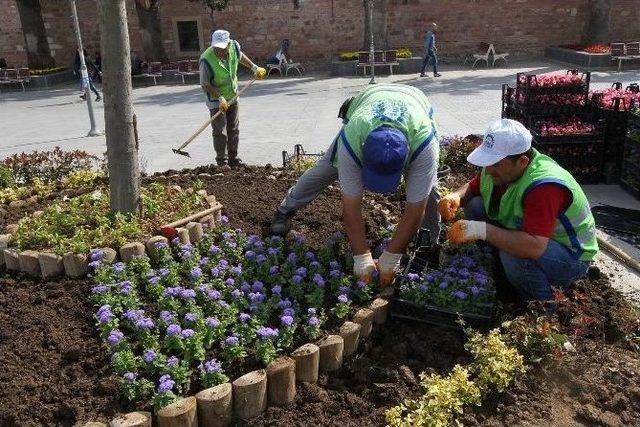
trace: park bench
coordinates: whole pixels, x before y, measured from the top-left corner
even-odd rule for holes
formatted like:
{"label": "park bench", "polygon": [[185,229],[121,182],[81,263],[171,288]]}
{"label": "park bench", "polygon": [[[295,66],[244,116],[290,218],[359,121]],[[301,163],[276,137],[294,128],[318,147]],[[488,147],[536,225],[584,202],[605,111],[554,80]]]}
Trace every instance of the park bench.
{"label": "park bench", "polygon": [[183,85],[185,82],[185,76],[199,76],[199,60],[184,60],[179,62],[178,63],[178,75],[181,77]]}
{"label": "park bench", "polygon": [[393,75],[393,67],[399,65],[397,58],[397,50],[390,50],[386,51],[374,51],[374,60],[372,65],[370,59],[370,51],[362,51],[358,52],[358,58],[357,67],[363,67],[363,75],[367,75],[367,68],[372,66],[376,67],[378,66],[385,67],[389,66],[390,74]]}
{"label": "park bench", "polygon": [[30,82],[31,78],[30,72],[29,68],[25,68],[13,69],[8,68],[0,70],[0,84],[17,84],[21,85],[23,91],[25,91],[25,83]]}
{"label": "park bench", "polygon": [[637,60],[640,59],[640,42],[633,42],[629,43],[611,43],[611,61],[618,61],[618,73],[621,69],[621,65],[623,61]]}
{"label": "park bench", "polygon": [[149,62],[147,72],[138,75],[134,75],[135,78],[152,78],[154,82],[154,85],[157,85],[157,78],[162,78],[162,64],[159,62]]}

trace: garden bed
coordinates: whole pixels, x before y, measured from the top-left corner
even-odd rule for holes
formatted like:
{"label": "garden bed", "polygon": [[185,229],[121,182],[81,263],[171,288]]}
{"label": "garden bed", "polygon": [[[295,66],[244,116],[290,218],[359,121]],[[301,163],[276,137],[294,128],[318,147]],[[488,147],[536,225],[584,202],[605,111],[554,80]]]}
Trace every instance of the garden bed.
{"label": "garden bed", "polygon": [[[93,309],[87,298],[91,287],[90,281],[31,282],[26,279],[4,279],[0,283],[0,365],[5,367],[0,375],[4,387],[0,392],[0,425],[73,425],[76,421],[109,420],[117,413],[141,408],[129,407],[117,396],[116,377],[110,373],[109,358],[95,332]],[[581,280],[575,292],[568,292],[559,312],[562,328],[579,352],[565,355],[556,367],[532,369],[521,384],[503,396],[497,396],[464,418],[465,424],[513,424],[523,420],[534,424],[568,425],[575,421],[587,424],[605,424],[602,420],[613,420],[609,425],[640,423],[639,391],[631,372],[638,378],[637,355],[627,350],[628,342],[622,339],[635,328],[622,297],[609,286],[607,279],[594,275],[591,280]],[[463,348],[464,338],[462,334],[429,326],[393,321],[376,330],[362,348],[364,354],[347,359],[342,369],[330,375],[322,374],[317,385],[300,385],[295,402],[282,408],[271,407],[261,416],[241,425],[384,425],[384,411],[419,393],[417,376],[421,371],[446,373],[457,363],[466,363],[470,357]],[[191,172],[203,181],[205,189],[218,197],[233,225],[248,233],[260,233],[266,230],[277,204],[295,178],[295,174],[267,168],[245,168],[223,173],[217,168],[201,168]],[[295,217],[295,228],[306,236],[310,246],[321,247],[329,235],[341,229],[338,188],[332,188]],[[364,212],[369,236],[386,224],[385,217],[367,206]],[[181,185],[193,180],[192,175],[169,173],[151,179]],[[375,198],[376,209],[398,210],[398,203]],[[520,311],[510,308],[501,310],[502,318],[510,318]],[[241,201],[233,195],[243,194]],[[451,183],[460,178],[454,174]]]}

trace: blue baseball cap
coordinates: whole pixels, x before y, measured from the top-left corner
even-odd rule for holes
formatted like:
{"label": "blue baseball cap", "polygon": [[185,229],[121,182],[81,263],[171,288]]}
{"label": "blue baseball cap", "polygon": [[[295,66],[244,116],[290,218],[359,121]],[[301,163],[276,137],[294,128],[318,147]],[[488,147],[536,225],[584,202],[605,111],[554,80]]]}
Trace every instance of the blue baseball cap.
{"label": "blue baseball cap", "polygon": [[399,185],[405,161],[409,152],[409,147],[408,142],[404,134],[400,131],[396,129],[388,127],[378,127],[369,133],[362,148],[362,173],[363,185],[370,190],[379,193],[387,193],[394,192]]}

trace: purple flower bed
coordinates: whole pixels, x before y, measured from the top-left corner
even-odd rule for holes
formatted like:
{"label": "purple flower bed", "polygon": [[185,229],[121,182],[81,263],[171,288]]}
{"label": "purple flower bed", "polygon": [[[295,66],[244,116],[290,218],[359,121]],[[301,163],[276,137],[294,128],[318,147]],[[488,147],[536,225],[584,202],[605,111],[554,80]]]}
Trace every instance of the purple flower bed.
{"label": "purple flower bed", "polygon": [[91,252],[94,284],[92,291],[97,327],[110,353],[114,371],[122,377],[122,390],[126,399],[143,404],[153,403],[156,408],[163,407],[179,396],[228,381],[226,372],[250,358],[265,366],[280,352],[291,350],[295,342],[318,339],[327,321],[336,324],[351,312],[352,306],[369,302],[374,294],[374,286],[358,282],[349,274],[351,266],[345,263],[346,242],[342,236],[332,236],[325,247],[317,252],[308,250],[301,235],[291,242],[275,237],[265,239],[223,226],[206,234],[204,240],[195,245],[182,245],[176,239],[169,245],[158,243],[158,261],[153,263],[146,257],[136,258],[129,263],[102,264],[103,255],[98,249]]}

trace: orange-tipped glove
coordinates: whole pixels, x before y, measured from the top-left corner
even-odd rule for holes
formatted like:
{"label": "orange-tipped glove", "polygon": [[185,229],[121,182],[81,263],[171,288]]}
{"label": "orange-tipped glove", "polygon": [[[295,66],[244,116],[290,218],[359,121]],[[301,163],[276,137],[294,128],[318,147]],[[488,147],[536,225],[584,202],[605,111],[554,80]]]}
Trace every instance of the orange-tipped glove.
{"label": "orange-tipped glove", "polygon": [[258,66],[254,64],[253,68],[252,66],[252,71],[257,79],[263,79],[266,77],[267,73],[266,69]]}
{"label": "orange-tipped glove", "polygon": [[396,254],[388,252],[385,250],[378,260],[378,267],[380,275],[379,278],[381,285],[385,287],[391,285],[395,277],[396,271],[399,265],[403,254]]}
{"label": "orange-tipped glove", "polygon": [[459,220],[454,223],[449,230],[447,236],[448,240],[456,244],[471,242],[477,240],[486,240],[486,222],[479,221]]}
{"label": "orange-tipped glove", "polygon": [[449,221],[453,220],[460,206],[461,200],[459,195],[455,193],[451,193],[440,200],[438,204],[438,210],[444,221]]}
{"label": "orange-tipped glove", "polygon": [[353,256],[354,264],[353,269],[354,275],[362,281],[366,283],[370,282],[374,272],[376,271],[376,266],[372,256],[371,252],[366,252],[368,253]]}

